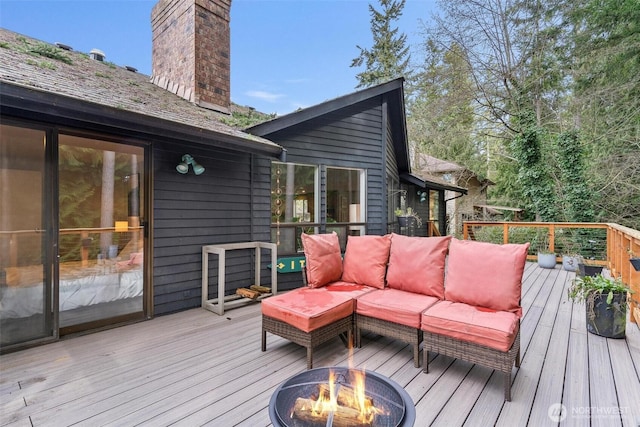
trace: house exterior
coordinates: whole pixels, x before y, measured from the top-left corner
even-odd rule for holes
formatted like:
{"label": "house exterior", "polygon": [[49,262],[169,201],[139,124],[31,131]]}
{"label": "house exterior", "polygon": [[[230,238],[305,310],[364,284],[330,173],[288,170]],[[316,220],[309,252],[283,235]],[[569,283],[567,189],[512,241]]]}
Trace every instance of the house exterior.
{"label": "house exterior", "polygon": [[[457,187],[428,182],[412,174],[407,148],[402,80],[396,80],[288,115],[242,131],[228,125],[229,113],[239,108],[231,103],[229,91],[229,0],[161,0],[152,8],[153,76],[147,76],[105,61],[100,51],[85,55],[62,45],[56,46],[0,28],[0,353],[59,339],[63,335],[120,325],[202,305],[202,247],[208,245],[258,241],[278,243],[278,257],[300,257],[300,247],[296,241],[300,232],[339,232],[344,247],[348,235],[385,233],[399,230],[392,212],[399,205],[415,207],[426,218],[437,204],[440,228],[443,233],[444,192]],[[226,296],[255,282],[254,250],[230,251],[226,261]],[[217,298],[217,263],[210,262],[206,298]],[[301,286],[299,274],[278,274],[279,290]],[[263,285],[269,286],[270,266],[265,256]]]}
{"label": "house exterior", "polygon": [[420,153],[415,158],[417,175],[424,179],[430,179],[439,180],[453,186],[465,187],[468,192],[466,197],[459,197],[459,193],[448,191],[445,194],[447,216],[446,220],[449,234],[462,234],[462,225],[465,220],[484,219],[498,212],[487,206],[487,188],[495,183],[487,179],[481,178],[472,171],[464,166]]}
{"label": "house exterior", "polygon": [[[422,179],[412,174],[408,148],[405,116],[403,78],[394,80],[334,99],[251,127],[247,131],[275,142],[287,150],[287,162],[272,161],[272,241],[278,243],[279,256],[302,259],[300,233],[337,232],[343,251],[349,235],[380,234],[399,232],[427,236],[435,223],[437,234],[444,234],[444,192],[449,191],[465,194],[466,190],[446,183]],[[424,219],[422,227],[409,230],[399,228],[394,211],[399,207],[412,207]],[[299,275],[282,275],[278,281],[280,287],[300,286]]]}
{"label": "house exterior", "polygon": [[[0,30],[0,244],[0,329],[2,351],[57,339],[60,335],[115,325],[200,306],[202,275],[202,245],[270,240],[270,160],[284,160],[285,149],[270,141],[235,129],[223,123],[232,109],[229,93],[229,2],[224,0],[205,2],[169,0],[160,2],[153,8],[153,77],[142,75],[129,69],[4,30]],[[253,267],[250,250],[228,255],[227,290],[252,283]],[[205,170],[197,176],[191,164],[185,175],[175,169],[187,153]],[[210,48],[207,44],[216,43],[215,55],[204,65],[198,50]],[[215,283],[216,268],[211,268],[211,283]],[[210,298],[216,297],[217,288],[211,285]],[[177,71],[176,60],[184,67]]]}

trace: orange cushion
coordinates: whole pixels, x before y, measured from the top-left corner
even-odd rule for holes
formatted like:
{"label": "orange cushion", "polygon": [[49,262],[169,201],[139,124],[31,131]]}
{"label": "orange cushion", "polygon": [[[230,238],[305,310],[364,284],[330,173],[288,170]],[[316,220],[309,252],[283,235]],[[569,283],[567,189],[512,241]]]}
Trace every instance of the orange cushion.
{"label": "orange cushion", "polygon": [[338,235],[334,232],[329,234],[324,234],[310,235],[302,232],[301,238],[306,259],[306,266],[307,282],[310,287],[320,287],[340,279],[342,274],[342,260]]}
{"label": "orange cushion", "polygon": [[436,297],[412,293],[390,288],[378,289],[360,296],[356,300],[356,312],[357,314],[393,322],[416,328],[420,328],[422,314],[426,309],[439,301]]}
{"label": "orange cushion", "polygon": [[348,236],[347,245],[343,265],[343,271],[342,280],[348,282],[365,285],[381,289],[385,287],[385,278],[389,255],[391,240],[391,235],[380,236],[367,235],[363,236]]}
{"label": "orange cushion", "polygon": [[483,242],[454,239],[450,243],[447,270],[445,278],[445,300],[489,308],[499,311],[511,311],[520,317],[523,312],[520,306],[521,290],[521,284],[529,243],[521,244],[509,244],[501,245]]}
{"label": "orange cushion", "polygon": [[489,309],[476,307],[465,304],[448,301],[442,301],[427,309],[422,315],[421,330],[448,336],[463,341],[475,343],[506,352],[511,348],[519,327],[519,317],[514,313],[503,311],[496,311]]}
{"label": "orange cushion", "polygon": [[261,303],[262,314],[277,319],[306,332],[312,331],[353,314],[353,299],[349,296],[334,292],[329,292],[324,289],[317,289],[305,287],[264,299]]}
{"label": "orange cushion", "polygon": [[386,278],[388,287],[416,293],[434,296],[443,299],[444,293],[445,260],[451,236],[439,237],[409,237],[392,233],[389,265]]}

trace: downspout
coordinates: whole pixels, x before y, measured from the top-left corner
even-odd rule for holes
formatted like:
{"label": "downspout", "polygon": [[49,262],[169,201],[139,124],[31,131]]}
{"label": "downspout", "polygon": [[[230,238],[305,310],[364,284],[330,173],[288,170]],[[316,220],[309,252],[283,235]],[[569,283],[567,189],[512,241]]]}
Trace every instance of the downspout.
{"label": "downspout", "polygon": [[[449,201],[454,200],[461,197],[465,195],[466,194],[461,192],[460,194],[454,197],[444,200],[444,206],[446,206],[446,203]],[[445,217],[444,221],[446,221],[446,214]],[[442,235],[442,231],[441,229],[441,233]],[[455,216],[455,211],[454,214]],[[454,231],[455,233],[455,230]]]}
{"label": "downspout", "polygon": [[448,199],[444,200],[445,203],[449,201],[454,200],[461,197],[465,195],[464,193],[460,193],[459,195]]}

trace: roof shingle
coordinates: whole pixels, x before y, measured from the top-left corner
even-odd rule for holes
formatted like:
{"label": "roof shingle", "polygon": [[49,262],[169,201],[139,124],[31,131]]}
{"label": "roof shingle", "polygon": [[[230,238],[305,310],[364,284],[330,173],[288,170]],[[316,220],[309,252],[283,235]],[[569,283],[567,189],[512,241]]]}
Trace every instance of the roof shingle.
{"label": "roof shingle", "polygon": [[[200,107],[152,83],[150,77],[110,63],[90,59],[87,54],[60,49],[56,46],[27,37],[5,29],[0,29],[0,82],[50,93],[120,110],[132,112],[163,120],[249,141],[260,144],[277,151],[280,146],[264,138],[249,134],[224,123],[230,117],[220,113]],[[41,55],[52,54],[53,58]]]}

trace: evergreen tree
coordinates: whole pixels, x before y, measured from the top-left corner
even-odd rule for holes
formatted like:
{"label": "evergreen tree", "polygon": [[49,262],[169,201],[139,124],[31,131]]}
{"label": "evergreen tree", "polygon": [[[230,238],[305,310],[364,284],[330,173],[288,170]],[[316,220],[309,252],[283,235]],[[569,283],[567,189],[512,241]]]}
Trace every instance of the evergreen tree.
{"label": "evergreen tree", "polygon": [[569,15],[574,29],[572,51],[574,88],[573,117],[587,146],[586,174],[593,184],[598,220],[608,222],[616,222],[636,229],[640,228],[640,115],[640,9],[638,0],[581,0],[573,3]]}
{"label": "evergreen tree", "polygon": [[379,0],[382,8],[379,12],[369,3],[369,9],[371,17],[371,27],[374,43],[370,50],[357,46],[360,52],[359,56],[352,61],[351,67],[358,67],[365,66],[365,70],[357,74],[358,82],[357,88],[373,86],[399,77],[406,77],[409,71],[409,64],[410,58],[409,49],[406,45],[406,35],[399,32],[398,27],[392,27],[392,23],[400,18],[406,0]]}
{"label": "evergreen tree", "polygon": [[473,133],[475,123],[473,105],[474,101],[473,84],[469,70],[460,47],[455,44],[446,50],[438,49],[434,43],[426,42],[425,63],[414,80],[414,95],[407,103],[407,124],[410,141],[414,143],[419,151],[438,158],[451,161],[463,165],[480,176],[486,176],[486,162],[483,139]]}

